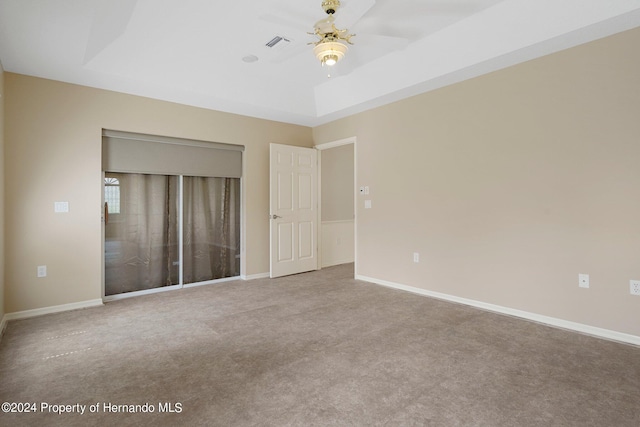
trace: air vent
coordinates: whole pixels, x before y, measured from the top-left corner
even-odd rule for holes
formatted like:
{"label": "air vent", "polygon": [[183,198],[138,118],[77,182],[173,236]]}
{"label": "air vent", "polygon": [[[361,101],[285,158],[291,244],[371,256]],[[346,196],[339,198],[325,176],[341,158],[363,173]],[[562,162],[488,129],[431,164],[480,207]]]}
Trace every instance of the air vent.
{"label": "air vent", "polygon": [[290,40],[284,37],[280,36],[275,36],[268,42],[264,45],[270,48],[273,48],[280,43],[284,41],[286,43],[280,46],[280,47],[285,45],[290,42]]}

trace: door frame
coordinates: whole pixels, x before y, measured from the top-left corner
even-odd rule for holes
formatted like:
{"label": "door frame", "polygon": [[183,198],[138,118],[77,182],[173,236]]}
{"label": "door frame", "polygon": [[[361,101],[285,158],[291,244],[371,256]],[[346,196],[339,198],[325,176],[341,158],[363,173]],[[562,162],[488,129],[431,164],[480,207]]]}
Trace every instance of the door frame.
{"label": "door frame", "polygon": [[[321,165],[322,151],[346,145],[353,144],[354,158],[353,172],[354,176],[353,200],[354,206],[354,278],[358,277],[358,248],[357,241],[358,219],[357,166],[357,137],[354,136],[316,145],[314,147],[319,151],[318,160],[318,222],[319,228],[322,224],[321,216],[322,196],[321,178],[322,170]],[[318,232],[318,267],[320,270],[322,263],[322,233]]]}

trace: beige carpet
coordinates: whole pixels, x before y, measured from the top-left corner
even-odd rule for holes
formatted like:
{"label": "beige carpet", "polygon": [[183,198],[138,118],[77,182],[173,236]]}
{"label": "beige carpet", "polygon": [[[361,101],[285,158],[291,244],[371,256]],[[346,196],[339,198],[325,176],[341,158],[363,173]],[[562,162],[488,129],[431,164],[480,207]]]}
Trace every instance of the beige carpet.
{"label": "beige carpet", "polygon": [[[11,322],[0,345],[0,402],[35,403],[37,413],[0,413],[0,425],[13,426],[95,425],[274,426],[588,426],[640,426],[640,348],[603,340],[353,280],[352,264],[274,280],[239,281],[169,292],[109,303],[102,307]],[[111,411],[129,409],[119,405],[140,405],[133,410],[155,410],[134,414]],[[86,413],[56,414],[63,404]]]}

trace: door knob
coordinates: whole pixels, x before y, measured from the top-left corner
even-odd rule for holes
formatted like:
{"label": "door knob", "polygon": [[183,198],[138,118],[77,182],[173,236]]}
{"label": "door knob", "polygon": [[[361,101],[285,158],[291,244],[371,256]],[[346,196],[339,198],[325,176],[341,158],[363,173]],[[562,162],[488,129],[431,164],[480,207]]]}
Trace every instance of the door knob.
{"label": "door knob", "polygon": [[274,214],[272,216],[271,214],[271,219],[274,219],[281,218],[283,217]]}

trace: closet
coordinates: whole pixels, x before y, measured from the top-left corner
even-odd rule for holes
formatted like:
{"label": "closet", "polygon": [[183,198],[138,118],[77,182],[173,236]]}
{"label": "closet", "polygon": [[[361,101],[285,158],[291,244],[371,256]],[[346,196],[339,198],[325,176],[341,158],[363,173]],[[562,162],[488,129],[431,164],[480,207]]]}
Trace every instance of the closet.
{"label": "closet", "polygon": [[241,251],[240,209],[242,165],[242,146],[129,133],[104,130],[103,134],[104,270],[104,295],[106,299],[122,296],[209,283],[240,276]]}

